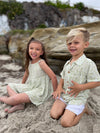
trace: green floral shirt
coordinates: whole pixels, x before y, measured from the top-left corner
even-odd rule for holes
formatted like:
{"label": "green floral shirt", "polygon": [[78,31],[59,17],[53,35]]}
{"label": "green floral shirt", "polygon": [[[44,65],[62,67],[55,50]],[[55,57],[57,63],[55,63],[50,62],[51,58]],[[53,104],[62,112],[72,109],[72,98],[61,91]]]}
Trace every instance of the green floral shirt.
{"label": "green floral shirt", "polygon": [[62,79],[64,79],[64,84],[63,89],[65,90],[66,94],[62,93],[61,96],[68,104],[72,104],[77,105],[85,104],[87,100],[87,99],[89,96],[89,89],[87,90],[81,91],[78,95],[77,97],[71,96],[66,92],[71,90],[67,88],[71,86],[72,86],[72,82],[71,82],[72,80],[80,84],[85,84],[83,83],[91,82],[100,81],[100,75],[95,64],[92,60],[88,58],[83,54],[80,58],[71,64],[70,65],[70,60],[69,60],[66,62],[62,71],[61,74]]}

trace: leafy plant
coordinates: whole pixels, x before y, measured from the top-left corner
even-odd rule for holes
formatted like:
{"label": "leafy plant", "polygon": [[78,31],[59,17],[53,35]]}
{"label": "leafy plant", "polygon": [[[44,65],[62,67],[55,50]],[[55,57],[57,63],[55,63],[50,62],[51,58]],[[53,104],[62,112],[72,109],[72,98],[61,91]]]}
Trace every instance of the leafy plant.
{"label": "leafy plant", "polygon": [[76,8],[82,11],[84,11],[85,7],[83,3],[81,2],[74,4],[74,8]]}
{"label": "leafy plant", "polygon": [[48,27],[44,24],[42,24],[37,27],[39,28],[46,28]]}
{"label": "leafy plant", "polygon": [[45,2],[44,3],[44,4],[49,5],[55,6],[55,7],[63,9],[67,8],[71,8],[70,4],[68,2],[64,3],[63,4],[60,0],[56,0],[56,2],[54,3],[49,0]]}
{"label": "leafy plant", "polygon": [[17,2],[6,2],[0,1],[0,14],[4,14],[8,15],[8,18],[12,20],[13,19],[14,19],[16,15],[18,15],[22,14],[24,10],[23,11],[23,7],[21,3]]}

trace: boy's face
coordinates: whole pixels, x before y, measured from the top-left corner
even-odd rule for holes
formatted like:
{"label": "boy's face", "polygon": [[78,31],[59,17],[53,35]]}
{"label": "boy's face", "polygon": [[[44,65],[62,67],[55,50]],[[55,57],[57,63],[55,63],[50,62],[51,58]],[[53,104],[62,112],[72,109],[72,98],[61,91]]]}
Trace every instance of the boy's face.
{"label": "boy's face", "polygon": [[80,57],[83,53],[85,48],[87,48],[89,44],[89,42],[85,42],[83,36],[84,35],[77,35],[77,36],[73,38],[70,42],[67,43],[67,46],[69,51],[73,57]]}

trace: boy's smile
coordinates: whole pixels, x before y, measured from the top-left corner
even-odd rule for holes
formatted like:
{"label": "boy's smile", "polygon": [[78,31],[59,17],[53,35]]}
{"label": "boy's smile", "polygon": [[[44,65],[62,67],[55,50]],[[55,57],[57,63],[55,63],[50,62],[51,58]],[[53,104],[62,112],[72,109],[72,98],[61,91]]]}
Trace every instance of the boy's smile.
{"label": "boy's smile", "polygon": [[73,40],[68,43],[67,44],[68,49],[72,56],[72,57],[77,59],[78,58],[83,54],[85,48],[88,47],[88,42],[86,42],[83,40],[83,36],[81,35],[74,37]]}

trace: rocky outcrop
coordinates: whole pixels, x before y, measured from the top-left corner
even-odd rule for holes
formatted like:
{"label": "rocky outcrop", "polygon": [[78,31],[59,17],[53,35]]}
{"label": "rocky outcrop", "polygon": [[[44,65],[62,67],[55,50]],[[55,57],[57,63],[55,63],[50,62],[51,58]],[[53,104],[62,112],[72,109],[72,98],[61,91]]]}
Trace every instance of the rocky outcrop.
{"label": "rocky outcrop", "polygon": [[100,22],[94,22],[96,23],[91,23],[83,25],[69,27],[67,28],[68,27],[60,28],[52,28],[37,30],[32,34],[32,38],[33,37],[43,42],[45,46],[47,53],[50,65],[51,65],[56,73],[60,72],[66,60],[67,60],[71,57],[67,49],[66,44],[66,36],[70,29],[78,27],[85,27],[89,30],[91,34],[90,39],[90,43],[89,47],[85,50],[85,52],[87,56],[88,57],[95,61],[98,67],[98,68],[100,72],[100,37],[99,39],[100,33]]}
{"label": "rocky outcrop", "polygon": [[[64,64],[71,56],[68,51],[66,45],[66,36],[69,30],[73,28],[80,27],[85,27],[89,30],[91,34],[90,39],[90,43],[89,47],[85,50],[85,52],[87,56],[88,57],[95,61],[98,67],[99,73],[100,71],[100,22],[94,22],[96,23],[91,23],[82,25],[69,27],[57,28],[48,28],[35,30],[31,36],[28,34],[18,34],[18,33],[9,37],[9,39],[7,39],[7,35],[5,40],[5,37],[2,37],[0,41],[0,54],[3,50],[8,51],[9,51],[9,54],[12,55],[13,59],[20,63],[20,64],[24,64],[25,56],[25,51],[28,40],[32,37],[33,37],[43,42],[45,47],[49,63],[51,67],[57,75],[58,74],[59,74],[62,69],[62,68]],[[8,42],[7,44],[7,40],[9,40]],[[6,49],[7,48],[9,49]]]}
{"label": "rocky outcrop", "polygon": [[[50,27],[68,26],[77,25],[84,23],[84,20],[82,17],[84,16],[88,17],[87,16],[92,18],[93,16],[97,16],[97,19],[100,20],[100,14],[98,10],[98,14],[96,11],[96,15],[91,9],[86,8],[82,11],[81,11],[77,9],[67,8],[63,10],[57,8],[57,7],[49,5],[47,5],[43,3],[26,2],[23,2],[22,4],[24,12],[20,15],[16,15],[11,21],[9,18],[9,25],[11,29],[26,29],[24,30],[30,29],[34,29],[34,28],[43,26]],[[86,21],[85,23],[91,22],[89,20],[88,18],[88,22],[85,20]],[[94,20],[91,21],[94,22]]]}
{"label": "rocky outcrop", "polygon": [[16,17],[12,20],[9,19],[9,24],[12,30],[13,29],[33,29],[42,25],[44,25],[48,27],[48,26],[51,27],[58,27],[61,21],[62,17],[62,16],[59,10],[57,10],[59,9],[53,6],[49,6],[42,3],[37,3],[39,4],[32,2],[23,2],[22,5],[23,5],[24,13],[18,16],[17,14]]}

